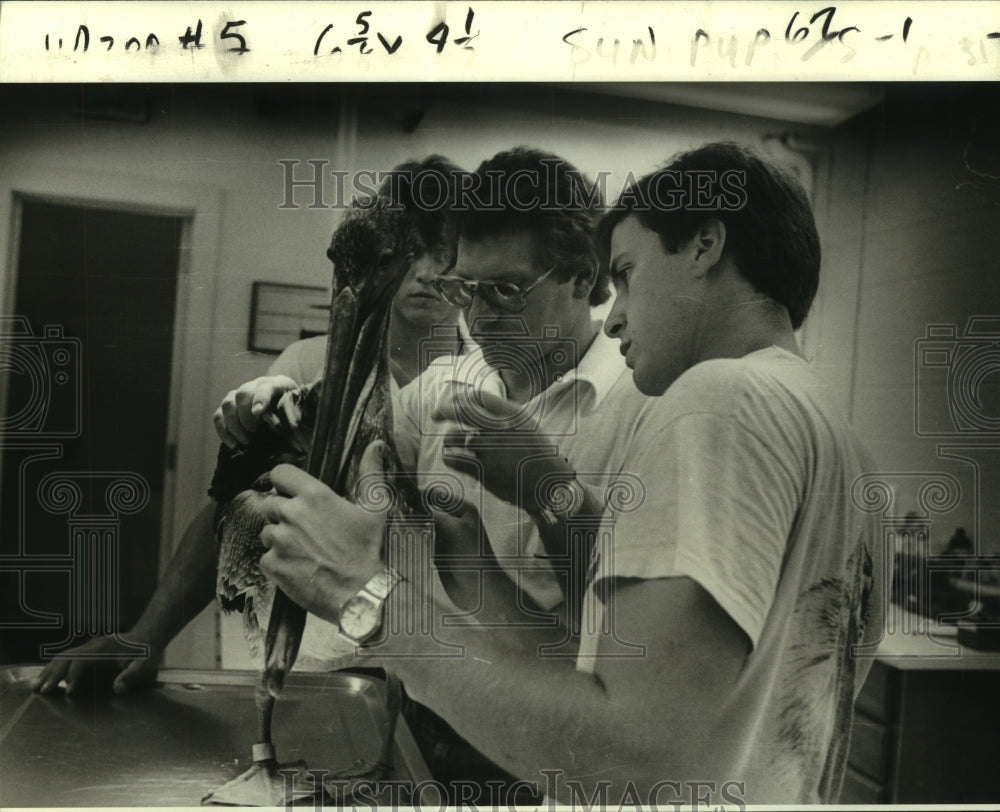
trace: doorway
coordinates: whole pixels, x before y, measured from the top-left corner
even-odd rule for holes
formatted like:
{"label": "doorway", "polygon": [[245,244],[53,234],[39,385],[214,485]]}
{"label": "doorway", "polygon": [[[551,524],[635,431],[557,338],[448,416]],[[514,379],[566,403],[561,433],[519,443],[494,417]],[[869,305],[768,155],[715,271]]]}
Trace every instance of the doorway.
{"label": "doorway", "polygon": [[[69,519],[40,496],[46,477],[57,471],[76,484],[82,499],[74,512],[77,529],[91,517],[116,537],[111,561],[102,561],[88,576],[105,582],[89,585],[101,593],[101,611],[117,615],[115,626],[127,630],[143,610],[157,582],[165,497],[165,474],[172,464],[168,433],[179,268],[186,217],[22,198],[16,263],[17,275],[12,312],[22,332],[19,342],[44,355],[47,341],[79,356],[68,368],[79,377],[62,390],[52,384],[46,421],[34,435],[4,440],[0,484],[0,619],[0,662],[39,661],[42,647],[59,646],[82,633],[78,624],[87,587],[79,571],[66,569],[73,554]],[[30,410],[36,381],[9,362],[4,374],[4,418]],[[140,509],[116,513],[108,508],[107,481],[120,474],[130,474],[139,491],[149,493]],[[33,565],[19,570],[13,560],[20,556]],[[91,623],[89,633],[107,630]],[[38,453],[44,440],[48,455]]]}

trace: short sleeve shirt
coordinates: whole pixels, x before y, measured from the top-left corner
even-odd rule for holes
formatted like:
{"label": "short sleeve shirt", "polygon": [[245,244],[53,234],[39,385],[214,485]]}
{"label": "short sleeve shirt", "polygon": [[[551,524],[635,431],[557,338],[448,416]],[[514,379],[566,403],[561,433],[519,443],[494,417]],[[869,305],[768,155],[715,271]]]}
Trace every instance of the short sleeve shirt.
{"label": "short sleeve shirt", "polygon": [[853,646],[875,640],[881,628],[881,550],[878,520],[852,500],[852,489],[860,476],[873,470],[871,459],[847,423],[829,403],[825,386],[802,358],[773,346],[742,358],[706,361],[690,369],[671,386],[639,427],[624,467],[646,490],[642,503],[610,519],[611,540],[598,547],[593,585],[586,598],[578,669],[597,671],[607,609],[594,589],[608,579],[689,577],[701,585],[742,629],[753,646],[720,730],[705,732],[730,751],[733,776],[745,781],[748,803],[835,803],[844,769],[853,702],[870,662],[854,656]]}

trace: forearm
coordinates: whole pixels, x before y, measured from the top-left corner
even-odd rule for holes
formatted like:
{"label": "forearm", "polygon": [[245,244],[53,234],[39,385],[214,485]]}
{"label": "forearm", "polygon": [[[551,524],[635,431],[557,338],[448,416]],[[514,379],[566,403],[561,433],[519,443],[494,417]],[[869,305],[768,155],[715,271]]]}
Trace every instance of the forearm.
{"label": "forearm", "polygon": [[[434,543],[434,567],[449,600],[469,616],[465,619],[491,628],[493,635],[514,649],[534,651],[539,646],[560,644],[566,640],[564,606],[559,604],[550,610],[536,603],[529,592],[522,589],[519,570],[507,571],[497,558],[476,510],[468,503],[450,513],[435,514]],[[534,562],[539,568],[544,566],[543,561]]]}
{"label": "forearm", "polygon": [[[378,663],[400,675],[411,697],[435,710],[480,752],[522,780],[537,782],[542,792],[554,793],[559,800],[567,801],[566,781],[574,782],[589,798],[600,779],[616,783],[633,778],[646,749],[657,740],[649,735],[643,712],[611,700],[597,677],[575,670],[573,658],[542,657],[536,650],[529,655],[513,654],[493,630],[468,625],[443,629],[438,626],[437,640],[465,647],[461,657],[447,658],[425,656],[430,652],[441,653],[435,642],[415,635],[393,635],[374,652],[388,655]],[[555,785],[549,784],[543,770],[558,776]],[[639,738],[636,748],[621,739]]]}
{"label": "forearm", "polygon": [[146,608],[131,630],[162,649],[190,620],[199,614],[213,599],[215,591],[216,567],[213,519],[214,515],[214,503],[208,503],[199,511],[188,525]]}
{"label": "forearm", "polygon": [[[475,579],[476,592],[466,597],[464,606],[478,606],[474,618],[478,623],[493,625],[494,636],[503,638],[505,644],[514,648],[533,651],[561,643],[560,651],[568,651],[568,634],[574,635],[572,645],[575,650],[587,574],[595,540],[602,518],[603,504],[595,491],[579,483],[572,468],[567,467],[564,486],[554,502],[555,510],[533,505],[527,510],[538,529],[545,555],[555,570],[564,574],[564,602],[549,611],[542,610],[516,583],[516,576],[504,573],[491,550],[482,557],[483,568],[479,579]],[[438,566],[444,580],[444,567]],[[548,622],[540,615],[548,615]]]}
{"label": "forearm", "polygon": [[505,573],[493,559],[493,568],[485,568],[477,573],[467,573],[464,578],[450,578],[439,569],[439,574],[449,598],[461,609],[469,614],[465,620],[488,628],[491,641],[501,644],[511,653],[533,657],[541,650],[558,646],[563,651],[570,647],[576,652],[577,642],[568,631],[565,602],[547,610],[541,607],[515,583],[516,574]]}

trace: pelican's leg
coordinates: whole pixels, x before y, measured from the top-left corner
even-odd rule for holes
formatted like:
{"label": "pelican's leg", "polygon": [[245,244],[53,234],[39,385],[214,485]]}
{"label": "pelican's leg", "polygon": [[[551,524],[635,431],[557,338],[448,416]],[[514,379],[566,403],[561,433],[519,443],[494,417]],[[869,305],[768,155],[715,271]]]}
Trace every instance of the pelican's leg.
{"label": "pelican's leg", "polygon": [[202,804],[219,804],[243,806],[283,806],[296,800],[303,800],[321,793],[322,789],[306,771],[305,762],[301,760],[287,764],[278,764],[271,735],[272,719],[275,700],[268,688],[268,677],[263,673],[255,689],[255,702],[257,709],[257,741],[252,748],[253,764],[248,770],[202,799]]}
{"label": "pelican's leg", "polygon": [[257,742],[253,748],[253,759],[255,764],[265,763],[269,761],[275,761],[275,752],[271,737],[272,722],[275,699],[270,692],[266,675],[262,673],[259,681],[255,688],[255,703],[257,710]]}

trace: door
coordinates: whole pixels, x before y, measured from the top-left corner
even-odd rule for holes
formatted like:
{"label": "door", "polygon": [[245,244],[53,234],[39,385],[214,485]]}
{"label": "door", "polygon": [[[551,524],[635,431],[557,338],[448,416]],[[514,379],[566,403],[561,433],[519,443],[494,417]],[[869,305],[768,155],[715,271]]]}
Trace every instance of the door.
{"label": "door", "polygon": [[[34,661],[90,634],[129,628],[143,609],[156,584],[164,499],[164,479],[169,460],[167,434],[179,262],[184,218],[30,199],[21,200],[14,319],[6,319],[4,386],[4,427],[0,484],[0,661]],[[28,425],[38,403],[48,407],[35,426]],[[46,389],[39,399],[39,379]]]}

